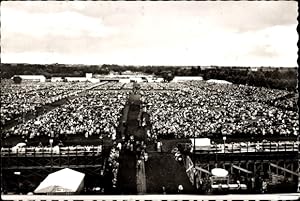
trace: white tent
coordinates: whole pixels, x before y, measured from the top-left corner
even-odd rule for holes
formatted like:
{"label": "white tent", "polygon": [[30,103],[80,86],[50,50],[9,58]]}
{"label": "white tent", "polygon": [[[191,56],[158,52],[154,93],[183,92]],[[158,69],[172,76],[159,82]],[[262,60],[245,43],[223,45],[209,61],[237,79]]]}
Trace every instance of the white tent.
{"label": "white tent", "polygon": [[199,76],[175,76],[171,82],[178,82],[193,81],[202,81],[203,79],[203,77]]}
{"label": "white tent", "polygon": [[192,138],[190,139],[192,143],[192,148],[193,150],[195,146],[195,150],[209,150],[211,147],[211,140],[208,138]]}
{"label": "white tent", "polygon": [[232,84],[232,83],[225,80],[223,80],[211,79],[206,82],[211,83],[224,84]]}
{"label": "white tent", "polygon": [[81,191],[83,187],[85,174],[68,168],[66,168],[50,174],[40,183],[40,185],[35,189],[34,193],[41,194],[53,194],[60,193],[73,194]]}
{"label": "white tent", "polygon": [[222,168],[215,168],[211,170],[211,172],[214,176],[221,177],[226,177],[228,175],[228,171]]}
{"label": "white tent", "polygon": [[13,79],[15,77],[19,77],[23,80],[28,80],[35,81],[44,82],[46,81],[46,77],[43,75],[15,75],[10,79]]}

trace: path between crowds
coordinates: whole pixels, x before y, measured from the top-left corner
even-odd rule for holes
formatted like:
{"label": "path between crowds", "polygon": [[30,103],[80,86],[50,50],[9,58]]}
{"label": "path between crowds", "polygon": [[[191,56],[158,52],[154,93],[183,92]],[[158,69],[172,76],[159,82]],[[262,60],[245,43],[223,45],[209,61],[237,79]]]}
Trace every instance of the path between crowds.
{"label": "path between crowds", "polygon": [[[149,159],[146,161],[142,160],[138,162],[136,155],[123,149],[120,156],[120,164],[118,184],[120,194],[150,194],[161,193],[162,186],[165,186],[166,192],[169,193],[177,193],[178,184],[184,185],[184,192],[188,193],[192,193],[194,189],[188,178],[184,167],[175,160],[174,156],[170,152],[171,148],[168,148],[164,153],[153,151],[154,145],[148,143],[146,151],[150,148]],[[135,140],[147,142],[147,138],[146,129],[139,126],[140,105],[141,106],[140,95],[136,94],[130,94],[128,101],[128,105],[129,111],[125,114],[129,116],[122,118],[127,120],[126,122],[127,128],[124,134],[127,140],[132,134]],[[143,114],[146,118],[146,122],[149,123],[149,114]],[[145,128],[149,128],[148,124]]]}
{"label": "path between crowds", "polygon": [[138,161],[137,166],[137,190],[138,194],[145,194],[146,192],[146,179],[145,168],[145,164],[144,160],[140,160],[140,164]]}
{"label": "path between crowds", "polygon": [[[136,156],[134,152],[126,151],[124,147],[121,152],[119,161],[120,163],[118,175],[118,193],[123,194],[134,194],[138,193],[137,190],[138,183],[146,183],[145,181],[141,181],[140,178],[141,174],[137,174],[137,161]],[[123,115],[127,115],[126,117],[122,117],[122,119],[126,120],[126,124],[127,128],[123,128],[124,133],[121,135],[124,135],[126,139],[129,139],[131,135],[135,136],[135,139],[141,140],[145,139],[145,131],[140,127],[137,119],[140,111],[140,97],[134,94],[130,94],[126,107],[128,111],[124,112]],[[137,176],[139,177],[137,180]]]}

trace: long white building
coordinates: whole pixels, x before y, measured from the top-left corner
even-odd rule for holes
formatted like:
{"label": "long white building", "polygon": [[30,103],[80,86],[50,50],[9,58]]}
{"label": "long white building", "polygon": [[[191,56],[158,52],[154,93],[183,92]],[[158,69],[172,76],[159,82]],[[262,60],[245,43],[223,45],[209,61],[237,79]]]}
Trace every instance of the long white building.
{"label": "long white building", "polygon": [[20,77],[22,80],[23,81],[27,81],[42,82],[46,82],[46,77],[43,75],[15,75],[10,79],[12,79],[16,77]]}

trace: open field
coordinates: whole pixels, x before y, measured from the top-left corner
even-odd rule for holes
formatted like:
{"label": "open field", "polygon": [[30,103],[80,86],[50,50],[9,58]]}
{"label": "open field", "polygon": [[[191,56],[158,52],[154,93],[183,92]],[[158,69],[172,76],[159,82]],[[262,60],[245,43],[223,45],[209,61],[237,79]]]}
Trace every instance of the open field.
{"label": "open field", "polygon": [[[188,143],[192,137],[209,137],[217,144],[219,152],[223,153],[223,137],[226,136],[227,154],[232,150],[237,154],[245,152],[251,152],[252,148],[258,146],[257,142],[265,139],[266,145],[258,144],[264,148],[260,149],[253,148],[254,152],[284,152],[296,152],[299,145],[295,144],[299,131],[299,117],[296,104],[298,100],[298,94],[283,90],[274,90],[241,85],[224,85],[208,83],[204,81],[177,83],[142,83],[134,85],[130,83],[101,83],[97,84],[77,83],[24,83],[17,85],[7,81],[2,81],[1,101],[6,104],[1,104],[1,154],[10,162],[4,165],[6,173],[12,177],[14,171],[22,171],[24,182],[19,179],[10,182],[8,177],[4,177],[4,184],[3,188],[7,191],[18,191],[19,183],[30,186],[29,191],[33,190],[36,186],[50,171],[47,167],[63,168],[68,166],[63,156],[73,157],[71,167],[78,165],[78,170],[87,174],[86,178],[87,186],[85,193],[116,194],[139,194],[137,186],[139,182],[146,182],[146,193],[152,194],[161,193],[164,185],[166,193],[173,194],[177,193],[179,184],[184,186],[184,193],[193,193],[197,192],[191,183],[186,173],[184,165],[174,159],[174,154],[170,152],[181,143]],[[42,156],[51,158],[43,161],[45,171],[33,176],[28,167],[35,169],[43,168],[29,161],[40,157],[40,150],[44,150]],[[137,174],[137,160],[142,151],[148,152],[148,160],[144,162],[145,166],[145,175]],[[94,148],[101,145],[106,150],[94,167],[88,156],[95,156]],[[112,156],[108,153],[112,148],[117,150],[117,143],[121,144],[120,156]],[[98,186],[104,188],[104,192],[95,192],[91,189]],[[157,142],[162,142],[162,154],[156,148]],[[25,147],[12,148],[19,143],[26,143]],[[240,143],[250,143],[248,149],[241,147]],[[113,179],[116,178],[116,187],[111,187]],[[58,154],[52,151],[58,146]],[[20,169],[11,169],[16,167],[16,161]],[[280,145],[285,141],[290,145]],[[91,169],[84,169],[84,164]],[[100,169],[104,175],[99,175]],[[17,150],[17,157],[13,150]],[[60,164],[55,164],[58,159]]]}

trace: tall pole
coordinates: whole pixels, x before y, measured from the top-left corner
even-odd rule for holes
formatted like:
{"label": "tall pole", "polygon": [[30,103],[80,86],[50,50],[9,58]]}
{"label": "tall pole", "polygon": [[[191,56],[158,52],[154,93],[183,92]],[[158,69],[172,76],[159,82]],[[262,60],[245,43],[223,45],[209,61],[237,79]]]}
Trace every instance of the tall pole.
{"label": "tall pole", "polygon": [[195,162],[196,164],[195,150],[196,146],[195,145],[196,134],[195,130],[196,132],[195,126],[193,126],[194,128],[194,136],[193,134],[194,138],[194,142],[193,155],[194,162],[193,163],[194,169],[193,167],[194,179],[194,185],[197,189],[196,180],[196,170],[195,166],[196,168]]}
{"label": "tall pole", "polygon": [[[300,175],[299,177],[300,173],[300,161],[298,158],[298,171],[297,169],[298,177],[298,187],[297,192],[300,192]],[[298,151],[298,156],[300,156],[300,143],[299,145],[300,141],[300,135],[297,136]]]}
{"label": "tall pole", "polygon": [[225,148],[226,136],[223,137],[223,141],[224,151],[223,151],[225,154]]}

